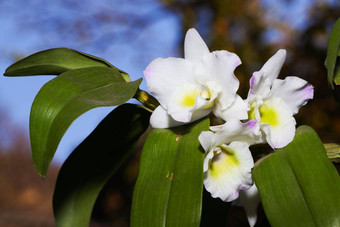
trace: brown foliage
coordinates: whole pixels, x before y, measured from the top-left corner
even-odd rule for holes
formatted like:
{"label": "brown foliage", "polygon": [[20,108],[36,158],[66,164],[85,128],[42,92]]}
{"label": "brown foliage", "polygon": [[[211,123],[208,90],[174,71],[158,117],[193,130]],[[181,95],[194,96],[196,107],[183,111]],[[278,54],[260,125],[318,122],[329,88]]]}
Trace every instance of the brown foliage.
{"label": "brown foliage", "polygon": [[52,197],[58,169],[57,167],[52,165],[49,171],[48,177],[44,181],[35,170],[31,156],[27,138],[18,129],[14,129],[13,126],[8,125],[6,132],[10,133],[11,140],[10,144],[6,144],[6,148],[0,143],[0,226],[14,227],[31,226],[54,226],[54,222],[52,208]]}

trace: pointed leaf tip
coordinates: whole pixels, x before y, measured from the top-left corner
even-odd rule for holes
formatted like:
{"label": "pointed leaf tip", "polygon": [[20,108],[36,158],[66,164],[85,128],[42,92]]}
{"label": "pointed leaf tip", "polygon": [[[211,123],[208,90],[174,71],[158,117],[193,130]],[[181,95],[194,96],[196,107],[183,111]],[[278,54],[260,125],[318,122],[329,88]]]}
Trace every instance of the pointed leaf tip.
{"label": "pointed leaf tip", "polygon": [[[334,89],[334,82],[338,83],[340,79],[338,74],[336,71],[336,64],[340,46],[340,18],[339,18],[334,25],[330,33],[329,37],[327,53],[327,56],[325,64],[326,64],[328,81],[332,89]],[[336,77],[336,78],[333,77],[337,76]]]}
{"label": "pointed leaf tip", "polygon": [[58,75],[65,72],[72,70],[84,68],[95,67],[110,67],[115,69],[120,72],[125,81],[130,82],[128,74],[123,71],[118,69],[105,60],[95,56],[78,51],[66,48],[55,48],[38,52],[22,59],[16,62],[7,68],[3,76],[21,76],[44,75]]}

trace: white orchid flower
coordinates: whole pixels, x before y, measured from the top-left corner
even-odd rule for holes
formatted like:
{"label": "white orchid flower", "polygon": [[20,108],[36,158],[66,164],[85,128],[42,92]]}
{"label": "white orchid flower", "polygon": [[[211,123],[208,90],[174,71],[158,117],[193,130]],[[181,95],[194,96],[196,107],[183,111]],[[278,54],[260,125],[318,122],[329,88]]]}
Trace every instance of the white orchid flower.
{"label": "white orchid flower", "polygon": [[250,145],[255,143],[259,138],[260,134],[258,125],[255,120],[248,121],[247,123],[242,123],[237,120],[231,120],[220,126],[210,127],[213,132],[209,131],[205,131],[200,134],[199,141],[206,152],[204,162],[204,185],[207,191],[209,191],[214,198],[219,198],[227,202],[232,201],[238,198],[240,190],[248,190],[253,184],[251,173],[254,163],[249,147]]}
{"label": "white orchid flower", "polygon": [[143,72],[146,79],[149,92],[154,95],[160,104],[154,111],[150,120],[151,125],[155,128],[167,128],[192,122],[207,115],[212,111],[217,116],[224,120],[235,119],[247,119],[247,104],[236,93],[240,83],[234,75],[234,69],[242,63],[236,54],[225,51],[218,51],[210,52],[203,40],[195,29],[189,29],[186,35],[184,45],[185,58],[158,58],[152,61]]}
{"label": "white orchid flower", "polygon": [[266,142],[273,148],[281,148],[285,146],[294,139],[296,122],[293,115],[297,113],[300,107],[306,104],[309,100],[313,98],[314,88],[303,79],[296,77],[287,77],[283,80],[277,79],[278,76],[286,57],[286,50],[281,49],[264,64],[260,71],[254,72],[250,80],[250,88],[247,99],[250,107],[248,114],[250,119],[255,119],[259,122],[261,130],[264,134],[261,142]]}
{"label": "white orchid flower", "polygon": [[251,227],[255,226],[257,219],[257,210],[261,200],[260,199],[260,195],[258,190],[255,184],[252,185],[254,186],[252,186],[247,190],[240,191],[240,195],[238,199],[241,206],[243,206],[246,214],[247,216],[248,222],[250,226]]}

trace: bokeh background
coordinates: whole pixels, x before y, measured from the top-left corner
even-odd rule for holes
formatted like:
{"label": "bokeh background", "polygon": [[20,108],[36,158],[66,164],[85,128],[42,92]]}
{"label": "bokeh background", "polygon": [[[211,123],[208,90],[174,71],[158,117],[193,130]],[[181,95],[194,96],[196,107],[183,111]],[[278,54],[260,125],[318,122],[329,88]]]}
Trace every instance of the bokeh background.
{"label": "bokeh background", "polygon": [[[324,142],[340,142],[340,104],[335,101],[333,91],[328,87],[324,63],[326,54],[328,35],[336,19],[340,17],[340,3],[336,0],[174,0],[102,0],[98,1],[84,0],[60,0],[56,1],[32,0],[0,1],[0,72],[4,72],[9,65],[26,56],[44,49],[59,47],[71,48],[104,58],[119,68],[129,73],[133,80],[140,78],[144,69],[150,61],[158,57],[183,56],[183,39],[188,28],[195,27],[212,50],[225,49],[236,53],[242,59],[242,65],[238,67],[235,73],[241,83],[239,94],[245,98],[249,88],[248,81],[254,71],[259,70],[268,58],[280,48],[287,49],[288,55],[280,76],[299,76],[315,86],[315,98],[296,115],[298,125],[305,124],[313,127]],[[42,180],[35,171],[31,158],[28,135],[28,124],[30,105],[41,86],[53,77],[49,76],[40,76],[11,78],[0,76],[0,226],[54,226],[51,201],[54,186],[58,170],[68,155],[94,128],[113,108],[99,108],[88,112],[75,121],[62,140],[46,179]],[[119,173],[109,183],[101,195],[94,210],[92,226],[128,226],[128,217],[133,187],[138,171],[138,151],[135,157],[120,169]],[[142,89],[146,89],[145,80],[142,84]]]}

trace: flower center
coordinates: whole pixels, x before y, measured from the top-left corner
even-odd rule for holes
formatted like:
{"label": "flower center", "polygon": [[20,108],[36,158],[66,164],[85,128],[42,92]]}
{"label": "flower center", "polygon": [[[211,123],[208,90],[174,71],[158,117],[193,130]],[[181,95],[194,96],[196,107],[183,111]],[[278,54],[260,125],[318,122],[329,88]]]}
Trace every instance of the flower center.
{"label": "flower center", "polygon": [[210,99],[210,94],[208,90],[203,90],[202,92],[201,90],[200,96],[206,100],[207,101],[211,100]]}
{"label": "flower center", "polygon": [[[278,116],[277,112],[273,106],[268,104],[264,103],[259,108],[260,119],[259,120],[263,123],[267,123],[271,125],[271,126],[275,126],[278,125],[279,121],[278,120]],[[248,111],[248,115],[249,119],[256,120],[255,113],[256,101],[251,104],[251,109]]]}
{"label": "flower center", "polygon": [[261,122],[270,124],[272,126],[276,126],[278,123],[278,119],[277,114],[274,108],[268,105],[264,104],[259,107],[259,110],[261,118]]}
{"label": "flower center", "polygon": [[180,104],[183,106],[189,107],[193,107],[195,103],[196,99],[197,96],[200,95],[200,91],[199,90],[196,86],[192,85],[187,85],[189,86],[185,86],[185,89],[184,87],[183,92]]}
{"label": "flower center", "polygon": [[211,94],[212,94],[208,87],[201,89],[196,86],[192,84],[188,84],[181,87],[181,88],[177,90],[176,94],[179,105],[183,106],[184,107],[192,107],[195,105],[196,99],[199,96],[205,100],[208,102],[205,106],[199,108],[206,109],[211,108],[214,104],[213,100],[211,100],[212,96]]}
{"label": "flower center", "polygon": [[221,145],[215,148],[217,149],[212,152],[214,152],[214,156],[209,162],[209,171],[211,176],[215,178],[219,178],[220,176],[224,176],[225,174],[229,172],[237,166],[239,165],[239,161],[234,151],[224,145]]}

